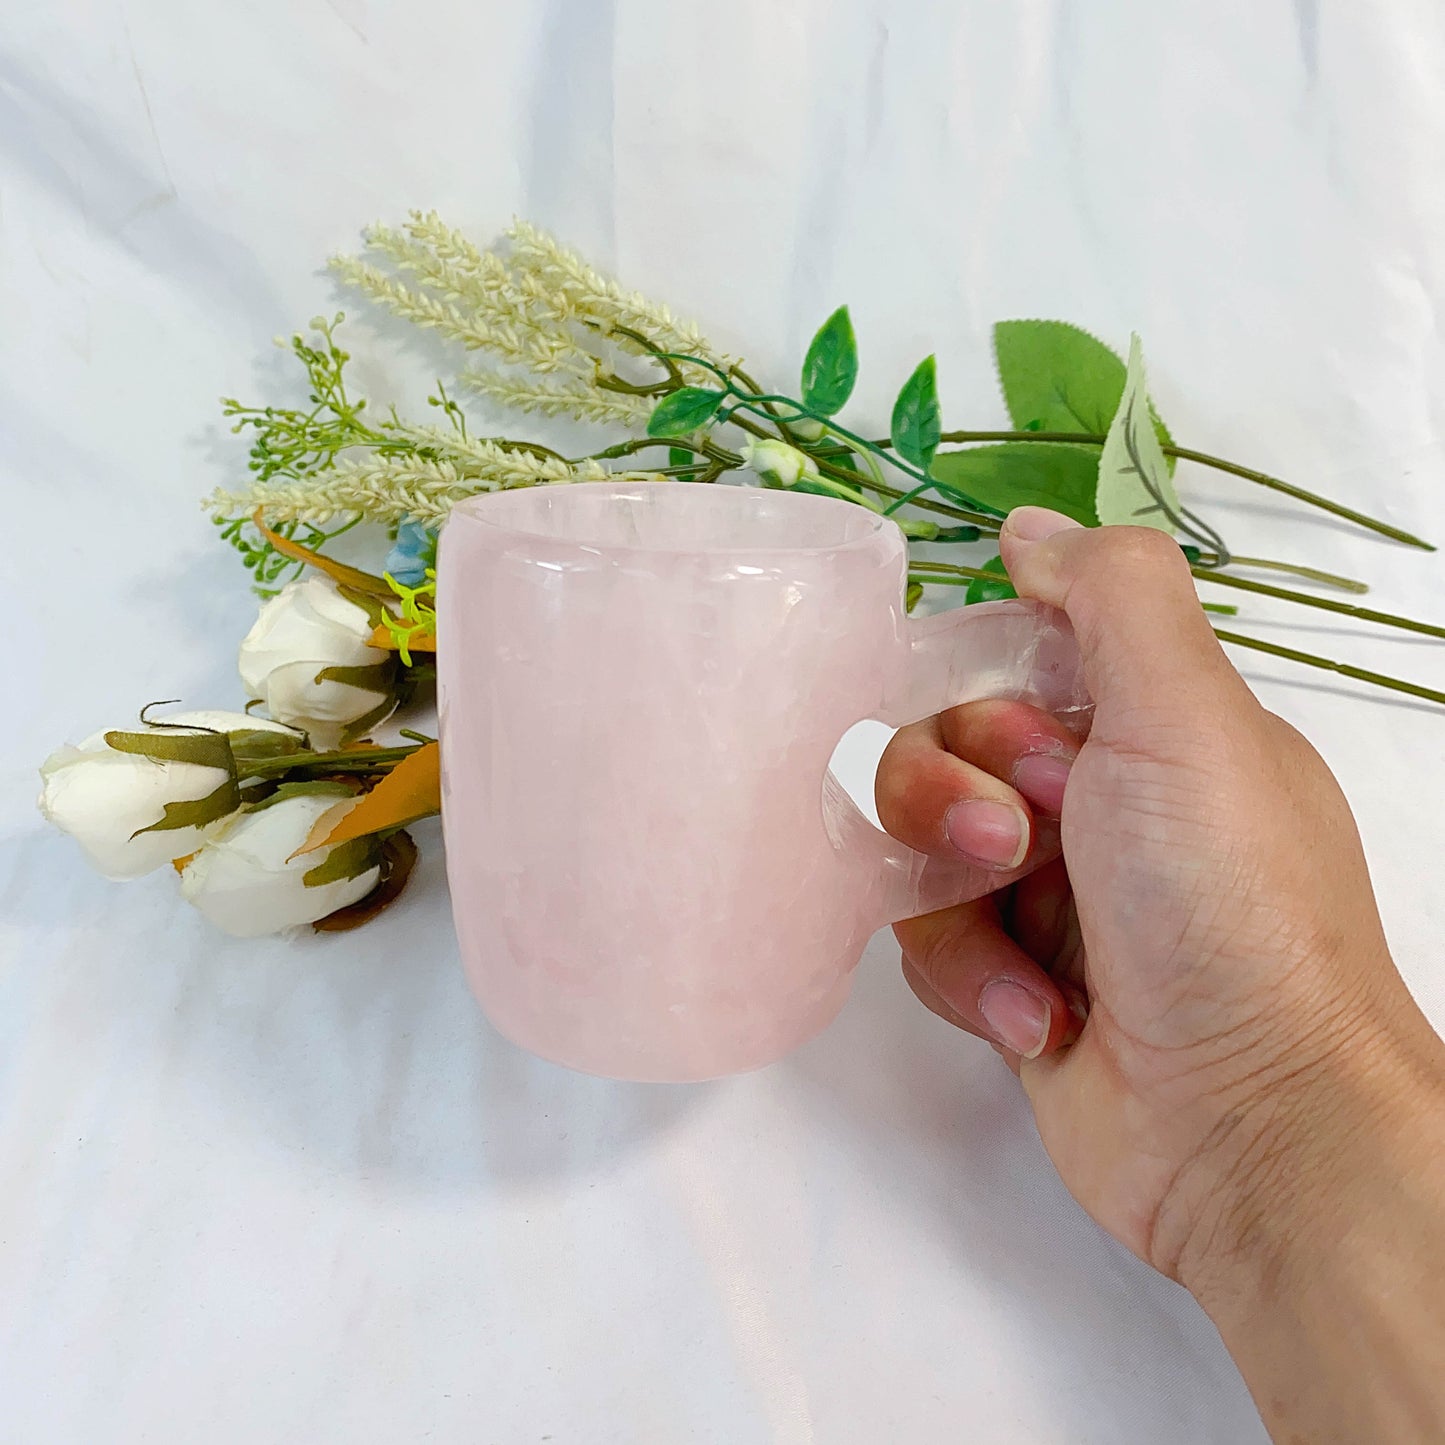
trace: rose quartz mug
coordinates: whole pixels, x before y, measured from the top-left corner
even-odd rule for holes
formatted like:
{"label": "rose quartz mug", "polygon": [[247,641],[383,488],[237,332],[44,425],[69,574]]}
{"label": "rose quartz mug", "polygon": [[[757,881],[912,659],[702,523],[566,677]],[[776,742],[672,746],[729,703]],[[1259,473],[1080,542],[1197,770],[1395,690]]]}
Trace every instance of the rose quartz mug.
{"label": "rose quartz mug", "polygon": [[453,509],[440,543],[438,657],[443,813],[451,898],[465,971],[482,1008],[503,1034],[534,1053],[582,1071],[633,1080],[694,1081],[764,1066],[819,1032],[842,1007],[867,938],[884,924],[985,894],[998,875],[913,852],[874,827],[831,775],[828,762],[843,732],[865,717],[901,726],[974,698],[1023,698],[1062,715],[1088,709],[1073,637],[1061,615],[1035,604],[1008,600],[910,621],[905,612],[906,542],[895,523],[844,501],[748,487],[600,482],[536,487],[469,499]]}

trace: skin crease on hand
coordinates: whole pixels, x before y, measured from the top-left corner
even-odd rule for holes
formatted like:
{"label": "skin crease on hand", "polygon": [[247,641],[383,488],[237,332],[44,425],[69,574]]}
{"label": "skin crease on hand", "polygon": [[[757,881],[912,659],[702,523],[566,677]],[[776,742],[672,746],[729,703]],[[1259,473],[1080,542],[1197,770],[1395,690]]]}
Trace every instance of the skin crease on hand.
{"label": "skin crease on hand", "polygon": [[[1031,875],[990,898],[896,925],[907,981],[930,1010],[991,1041],[1022,1078],[1045,1146],[1068,1188],[1094,1219],[1139,1257],[1192,1290],[1218,1324],[1277,1440],[1445,1440],[1445,1310],[1445,1131],[1445,1050],[1403,985],[1388,952],[1357,833],[1345,799],[1325,764],[1298,732],[1258,704],[1215,640],[1180,549],[1163,533],[1140,528],[1087,529],[1044,509],[1020,508],[1004,524],[1000,549],[1018,592],[1062,608],[1075,627],[1097,711],[1086,742],[1022,703],[976,703],[897,733],[877,774],[879,816],[889,831],[916,848],[1007,868],[1023,854]],[[1369,1341],[1332,1364],[1330,1334],[1315,1322],[1352,1298],[1376,1330],[1373,1382],[1331,1402],[1321,1370],[1347,1381],[1367,1366]],[[1422,1323],[1410,1317],[1408,1282],[1393,1291],[1398,1318],[1373,1306],[1372,1281],[1418,1278],[1423,1260],[1437,1271]],[[1433,1346],[1436,1368],[1411,1371],[1412,1356]],[[1420,1237],[1402,1256],[1401,1231]]]}

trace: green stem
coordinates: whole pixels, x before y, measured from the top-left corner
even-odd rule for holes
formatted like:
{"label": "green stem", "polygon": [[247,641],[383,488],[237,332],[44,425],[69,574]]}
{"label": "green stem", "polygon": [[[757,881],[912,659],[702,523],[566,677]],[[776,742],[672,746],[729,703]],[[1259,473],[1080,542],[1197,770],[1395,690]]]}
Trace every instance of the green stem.
{"label": "green stem", "polygon": [[[865,450],[859,453],[867,470],[869,475],[876,486],[881,487],[886,485],[881,468],[875,455],[870,451]],[[831,422],[824,422],[825,432],[844,440],[841,430]]]}
{"label": "green stem", "polygon": [[[1191,461],[1239,477],[1306,503],[1378,534],[1423,550],[1435,551],[1435,546],[1413,534],[1267,474],[1200,451],[1170,444],[1163,447],[1165,454],[1180,460]],[[1102,446],[1106,438],[1099,433],[1005,430],[957,431],[943,434],[941,441],[952,443],[1019,441],[1056,442]]]}
{"label": "green stem", "polygon": [[876,502],[841,482],[819,474],[818,476],[807,478],[813,485],[826,490],[833,495],[878,514],[883,510]]}
{"label": "green stem", "polygon": [[[820,473],[836,481],[846,481],[892,496],[893,504],[883,510],[883,515],[890,515],[908,500],[923,506],[916,498],[918,491],[936,486],[935,480],[879,446],[828,419],[815,416],[794,399],[775,394],[740,394],[729,378],[728,390],[738,400],[725,420],[759,437],[766,437],[768,432],[738,415],[743,408],[772,421],[785,434],[786,422],[775,413],[774,406],[781,403],[798,411],[797,419],[810,418],[825,426],[832,434],[849,443],[867,459],[867,463],[877,475],[871,477],[847,468],[820,462]],[[874,455],[881,457],[907,475],[920,480],[924,486],[906,494],[885,486],[872,459]],[[999,519],[982,511],[969,512],[951,507],[946,514],[976,523],[995,524]],[[736,373],[746,382],[751,383],[744,373]]]}
{"label": "green stem", "polygon": [[[740,416],[739,412],[746,403],[740,402],[726,415],[725,422],[737,426],[755,437],[769,439],[770,435],[766,429],[747,419]],[[764,416],[768,415],[759,407],[749,406],[749,410]]]}
{"label": "green stem", "polygon": [[1273,571],[1297,576],[1348,592],[1360,595],[1367,594],[1370,589],[1366,583],[1303,565],[1283,562],[1269,559],[1232,555],[1230,565],[1252,569]]}
{"label": "green stem", "polygon": [[416,752],[423,743],[407,746],[329,752],[300,752],[250,763],[239,770],[239,779],[266,777],[293,771],[352,771],[396,763]]}
{"label": "green stem", "polygon": [[920,576],[913,580],[926,581],[936,581],[948,585],[948,579],[953,578],[960,579],[964,582],[975,580],[984,580],[996,583],[1003,580],[998,573],[956,564],[920,560],[910,560],[910,571],[920,573],[924,571],[940,573],[945,575],[932,578]]}
{"label": "green stem", "polygon": [[594,384],[598,389],[618,394],[645,397],[655,397],[678,388],[668,381],[645,384],[639,384],[628,382],[612,373],[604,373],[599,362]]}
{"label": "green stem", "polygon": [[1422,550],[1435,551],[1435,546],[1413,534],[1264,473],[1195,450],[1170,445],[1164,447],[1165,454],[1181,460],[1193,461],[1242,478],[1306,503],[1381,535]]}
{"label": "green stem", "polygon": [[[986,535],[997,536],[999,518],[956,507],[950,504],[922,497],[912,499],[912,506],[978,526]],[[862,473],[819,460],[819,471],[832,478],[871,490],[896,502],[909,495],[883,482],[877,482]],[[897,507],[885,509],[885,515],[892,513]]]}
{"label": "green stem", "polygon": [[1307,594],[1262,583],[1201,567],[1193,567],[1193,575],[1198,579],[1266,596],[1285,600],[1367,622],[1376,623],[1438,638],[1445,638],[1445,627]]}
{"label": "green stem", "polygon": [[[909,585],[932,586],[969,586],[973,580],[999,581],[998,575],[976,569],[958,568],[960,572],[967,575],[949,576],[937,576],[911,569],[908,578]],[[1227,616],[1236,616],[1239,610],[1236,606],[1202,602],[1201,607],[1205,612]],[[914,568],[928,565],[917,562]]]}
{"label": "green stem", "polygon": [[1365,682],[1385,689],[1416,696],[1445,706],[1445,692],[1334,661],[1295,649],[1215,628],[1216,636],[1223,642],[1269,654]]}
{"label": "green stem", "polygon": [[689,450],[696,454],[734,467],[741,466],[741,456],[709,440],[699,443],[683,438],[635,438],[574,459],[564,458],[568,465],[577,465],[586,460],[612,460],[630,456],[649,448],[679,448]]}
{"label": "green stem", "polygon": [[[767,413],[774,423],[785,442],[796,447],[800,440],[790,427],[788,419],[779,414],[776,405],[770,404],[766,406]],[[755,394],[760,392],[759,384],[740,365],[734,364],[729,373]]]}
{"label": "green stem", "polygon": [[739,404],[756,411],[765,403],[781,403],[795,408],[799,414],[798,419],[808,417],[821,422],[836,436],[850,444],[854,449],[875,455],[887,461],[899,471],[930,487],[936,484],[934,479],[902,458],[882,444],[869,440],[827,418],[817,417],[795,399],[777,394],[754,394],[739,397]]}

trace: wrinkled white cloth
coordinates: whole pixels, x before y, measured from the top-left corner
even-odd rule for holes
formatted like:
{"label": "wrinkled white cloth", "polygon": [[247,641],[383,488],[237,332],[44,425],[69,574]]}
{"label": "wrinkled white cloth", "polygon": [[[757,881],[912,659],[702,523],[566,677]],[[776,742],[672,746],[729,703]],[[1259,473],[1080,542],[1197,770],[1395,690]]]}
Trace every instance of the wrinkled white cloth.
{"label": "wrinkled white cloth", "polygon": [[[636,1087],[579,1077],[519,1054],[488,1030],[459,978],[435,829],[419,829],[425,860],[406,900],[361,934],[243,942],[223,938],[180,901],[170,875],[110,885],[35,814],[36,766],[59,742],[129,721],[148,699],[236,706],[235,646],[255,616],[244,574],[198,508],[201,494],[244,477],[244,444],[221,425],[215,398],[278,399],[295,377],[268,342],[339,301],[317,266],[368,222],[431,206],[485,238],[522,213],[693,317],[761,375],[789,378],[815,325],[847,299],[861,340],[860,418],[878,426],[912,364],[935,348],[949,423],[1000,425],[987,328],[1005,315],[1064,316],[1122,345],[1142,332],[1160,407],[1180,441],[1280,473],[1445,541],[1445,98],[1445,14],[1429,0],[1223,0],[1219,3],[741,0],[731,5],[263,0],[243,6],[59,0],[9,7],[0,34],[0,469],[9,571],[0,918],[0,1436],[19,1445],[152,1441],[639,1445],[866,1445],[974,1440],[1024,1445],[1246,1445],[1264,1434],[1213,1328],[1184,1293],[1135,1262],[1078,1212],[1049,1167],[1016,1084],[993,1055],[915,1006],[881,937],[838,1024],[795,1057],[758,1075],[702,1087]],[[1443,1021],[1445,714],[1252,654],[1238,655],[1250,682],[1322,749],[1356,808],[1400,966],[1437,1024]],[[1240,482],[1185,466],[1180,486],[1241,548],[1364,576],[1386,609],[1445,614],[1445,561],[1367,537]],[[1443,645],[1250,601],[1248,631],[1445,687]],[[368,394],[415,404],[446,352],[396,348],[397,327],[368,316],[346,326]],[[842,767],[855,790],[868,787],[862,735]]]}

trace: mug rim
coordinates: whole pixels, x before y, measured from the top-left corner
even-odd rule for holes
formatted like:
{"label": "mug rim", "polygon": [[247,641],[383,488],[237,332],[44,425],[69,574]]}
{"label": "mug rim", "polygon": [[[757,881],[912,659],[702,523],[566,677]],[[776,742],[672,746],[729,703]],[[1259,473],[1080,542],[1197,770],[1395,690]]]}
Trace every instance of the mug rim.
{"label": "mug rim", "polygon": [[[504,535],[609,554],[676,555],[833,555],[876,546],[880,538],[903,538],[896,521],[842,499],[777,489],[726,483],[706,484],[668,480],[617,482],[605,480],[550,483],[472,495],[453,504],[443,528],[458,520],[479,524]],[[654,545],[639,541],[616,542],[573,532],[549,530],[505,518],[522,510],[522,498],[534,506],[537,494],[545,492],[550,499],[571,496],[595,496],[603,491],[618,498],[660,495],[663,488],[668,495],[699,497],[703,505],[732,507],[732,515],[744,515],[762,501],[788,509],[817,512],[827,508],[846,524],[848,534],[835,541],[786,544],[752,540],[680,545]]]}

